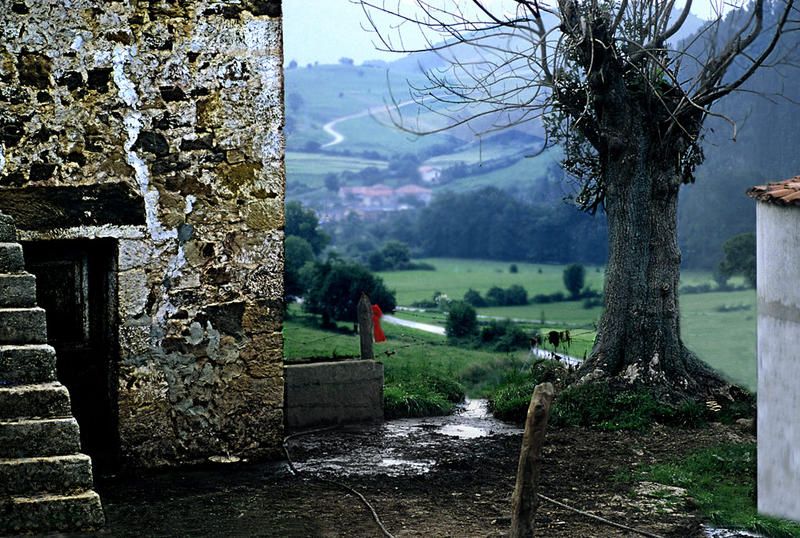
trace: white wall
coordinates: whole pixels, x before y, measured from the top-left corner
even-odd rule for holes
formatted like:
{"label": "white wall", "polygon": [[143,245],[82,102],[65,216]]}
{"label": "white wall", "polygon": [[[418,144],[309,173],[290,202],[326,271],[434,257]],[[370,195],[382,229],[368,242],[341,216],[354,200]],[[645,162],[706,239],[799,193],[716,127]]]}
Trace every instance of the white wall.
{"label": "white wall", "polygon": [[758,510],[762,513],[800,521],[800,207],[758,202],[757,215],[758,364]]}

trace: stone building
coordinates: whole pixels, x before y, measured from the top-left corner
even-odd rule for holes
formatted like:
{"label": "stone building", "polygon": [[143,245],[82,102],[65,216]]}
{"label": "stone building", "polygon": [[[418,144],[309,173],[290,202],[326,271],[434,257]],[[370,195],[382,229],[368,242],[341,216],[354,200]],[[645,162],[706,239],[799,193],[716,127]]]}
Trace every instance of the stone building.
{"label": "stone building", "polygon": [[747,193],[758,201],[757,216],[758,377],[758,489],[758,510],[762,513],[800,521],[800,429],[797,424],[800,413],[800,348],[797,343],[800,332],[800,176],[788,180],[755,187]]}
{"label": "stone building", "polygon": [[85,449],[98,461],[118,460],[131,465],[156,466],[201,461],[213,456],[268,457],[278,453],[283,426],[282,308],[284,161],[280,0],[0,0],[0,211],[14,217],[25,252],[26,269],[36,275],[38,302],[47,312],[49,341],[57,350],[59,379],[69,388]]}

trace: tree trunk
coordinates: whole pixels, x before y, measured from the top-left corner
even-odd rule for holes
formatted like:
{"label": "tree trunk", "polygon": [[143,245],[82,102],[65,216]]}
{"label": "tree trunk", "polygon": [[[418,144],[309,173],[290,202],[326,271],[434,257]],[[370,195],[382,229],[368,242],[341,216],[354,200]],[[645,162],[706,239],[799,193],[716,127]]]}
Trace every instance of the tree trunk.
{"label": "tree trunk", "polygon": [[663,395],[699,395],[725,383],[720,376],[687,350],[681,340],[678,294],[681,256],[677,243],[677,210],[678,192],[681,182],[678,172],[679,155],[670,156],[665,141],[656,139],[644,116],[628,130],[622,144],[617,144],[617,153],[603,160],[603,173],[606,186],[605,201],[609,238],[609,256],[605,278],[605,310],[599,321],[597,338],[591,355],[578,371],[578,377],[613,379],[622,384],[642,383],[655,389]]}

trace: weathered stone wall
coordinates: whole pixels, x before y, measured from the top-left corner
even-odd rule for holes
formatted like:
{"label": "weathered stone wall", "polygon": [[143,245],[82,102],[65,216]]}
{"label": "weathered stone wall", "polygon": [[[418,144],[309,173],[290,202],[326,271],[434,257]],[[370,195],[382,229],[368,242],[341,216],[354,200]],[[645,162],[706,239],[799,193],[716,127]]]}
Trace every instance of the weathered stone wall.
{"label": "weathered stone wall", "polygon": [[800,222],[800,207],[794,205],[784,206],[769,202],[758,202],[757,207],[758,383],[757,401],[758,417],[758,509],[762,513],[800,521],[800,441],[800,429],[797,424],[800,413],[800,347],[797,342],[800,331]]}
{"label": "weathered stone wall", "polygon": [[219,453],[250,457],[277,454],[282,432],[283,384],[281,322],[284,171],[280,1],[238,0],[0,0],[0,209],[15,217],[23,240],[116,237],[118,246],[119,431],[122,457],[135,464],[156,465],[193,461]]}

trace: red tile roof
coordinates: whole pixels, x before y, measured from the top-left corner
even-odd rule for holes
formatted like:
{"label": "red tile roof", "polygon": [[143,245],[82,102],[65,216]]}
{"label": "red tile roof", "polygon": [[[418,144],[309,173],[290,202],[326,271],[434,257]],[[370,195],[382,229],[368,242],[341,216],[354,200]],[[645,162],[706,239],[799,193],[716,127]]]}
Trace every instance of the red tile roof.
{"label": "red tile roof", "polygon": [[795,177],[781,182],[771,182],[766,185],[755,186],[747,191],[748,196],[757,200],[774,203],[781,205],[795,205],[800,206],[800,176]]}

